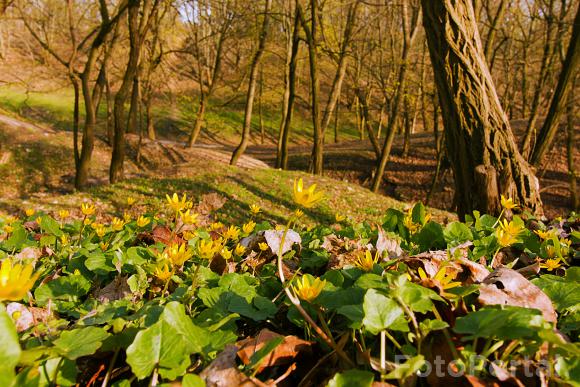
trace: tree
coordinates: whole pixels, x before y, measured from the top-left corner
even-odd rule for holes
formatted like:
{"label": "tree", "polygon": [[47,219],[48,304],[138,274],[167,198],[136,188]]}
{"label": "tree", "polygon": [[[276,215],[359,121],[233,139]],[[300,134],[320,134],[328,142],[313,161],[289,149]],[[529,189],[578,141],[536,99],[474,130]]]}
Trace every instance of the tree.
{"label": "tree", "polygon": [[554,94],[553,94],[548,113],[539,134],[530,159],[531,163],[537,166],[550,148],[558,128],[560,117],[566,102],[569,91],[573,84],[574,77],[580,63],[580,6],[579,4],[575,17],[572,36]]}
{"label": "tree", "polygon": [[474,210],[497,214],[501,210],[500,199],[501,194],[514,198],[524,208],[541,214],[542,206],[539,190],[539,183],[532,169],[519,152],[507,118],[500,104],[485,58],[478,32],[474,11],[471,0],[422,0],[425,30],[446,132],[446,144],[454,173],[455,185],[455,199],[459,215],[463,218]]}
{"label": "tree", "polygon": [[269,27],[270,11],[272,0],[265,0],[264,15],[259,37],[259,43],[251,64],[250,75],[246,100],[246,104],[244,118],[244,122],[242,130],[242,137],[240,143],[233,153],[230,162],[231,165],[235,165],[239,159],[244,153],[248,143],[250,134],[252,113],[260,63],[265,50],[266,40]]}

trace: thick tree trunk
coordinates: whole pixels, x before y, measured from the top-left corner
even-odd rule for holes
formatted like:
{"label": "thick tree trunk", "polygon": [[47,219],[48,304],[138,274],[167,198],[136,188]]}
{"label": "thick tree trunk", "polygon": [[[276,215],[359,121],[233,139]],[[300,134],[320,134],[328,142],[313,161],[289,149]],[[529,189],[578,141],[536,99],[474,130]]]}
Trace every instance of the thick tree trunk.
{"label": "thick tree trunk", "polygon": [[[534,213],[541,213],[542,207],[539,191],[539,183],[532,168],[523,158],[519,152],[507,118],[500,105],[483,53],[471,0],[422,0],[425,29],[446,131],[446,144],[454,173],[457,209],[461,218],[475,210],[497,215],[501,209],[499,198],[501,194],[511,197],[524,208]],[[493,185],[481,187],[482,181]]]}
{"label": "thick tree trunk", "polygon": [[580,210],[580,194],[578,190],[577,183],[578,174],[574,160],[574,154],[577,150],[575,147],[575,135],[576,113],[576,107],[573,98],[568,94],[567,119],[567,159],[569,178],[569,182],[571,195],[572,209],[576,211]]}
{"label": "thick tree trunk", "polygon": [[539,134],[530,159],[531,163],[538,166],[545,155],[551,147],[554,137],[557,131],[561,113],[563,110],[570,89],[572,85],[575,74],[580,63],[580,4],[575,17],[572,35],[567,52],[554,94],[553,94],[547,115]]}
{"label": "thick tree trunk", "polygon": [[229,164],[234,166],[245,151],[249,141],[250,135],[252,113],[255,94],[259,72],[259,66],[265,50],[267,34],[269,27],[270,11],[272,0],[265,0],[264,17],[260,33],[258,47],[251,64],[250,72],[250,76],[247,94],[243,128],[242,129],[242,137],[240,143],[233,153]]}

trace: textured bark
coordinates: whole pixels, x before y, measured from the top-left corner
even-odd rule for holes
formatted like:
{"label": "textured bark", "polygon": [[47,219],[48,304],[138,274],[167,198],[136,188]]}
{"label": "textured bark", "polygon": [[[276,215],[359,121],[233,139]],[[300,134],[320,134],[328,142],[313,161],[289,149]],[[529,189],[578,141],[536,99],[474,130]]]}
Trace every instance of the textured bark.
{"label": "textured bark", "polygon": [[568,93],[572,86],[574,77],[580,63],[580,4],[575,17],[572,35],[567,52],[554,94],[553,94],[547,115],[539,134],[530,159],[531,163],[537,166],[550,148],[558,128],[561,114],[564,108]]}
{"label": "textured bark", "polygon": [[[475,210],[479,210],[496,215],[500,207],[496,193],[512,197],[524,208],[539,214],[542,210],[538,181],[531,166],[525,161],[519,152],[507,118],[500,105],[485,59],[478,32],[471,0],[422,0],[425,29],[446,132],[446,144],[454,173],[457,209],[461,218]],[[477,188],[478,181],[483,180],[497,184],[484,190]]]}
{"label": "textured bark", "polygon": [[272,0],[265,0],[264,16],[260,32],[259,43],[250,67],[250,75],[248,89],[246,99],[246,104],[244,118],[244,122],[242,130],[242,137],[240,143],[233,153],[230,162],[231,165],[235,165],[245,151],[249,141],[250,135],[252,113],[255,94],[259,72],[259,66],[265,50],[266,40],[269,27],[270,11]]}
{"label": "textured bark", "polygon": [[[495,37],[497,32],[498,26],[501,22],[504,16],[508,4],[508,0],[501,0],[498,9],[496,13],[492,19],[489,27],[490,29],[485,43],[484,54],[487,62],[491,71],[493,67],[492,55],[494,52],[494,45]],[[490,13],[488,8],[488,15]]]}

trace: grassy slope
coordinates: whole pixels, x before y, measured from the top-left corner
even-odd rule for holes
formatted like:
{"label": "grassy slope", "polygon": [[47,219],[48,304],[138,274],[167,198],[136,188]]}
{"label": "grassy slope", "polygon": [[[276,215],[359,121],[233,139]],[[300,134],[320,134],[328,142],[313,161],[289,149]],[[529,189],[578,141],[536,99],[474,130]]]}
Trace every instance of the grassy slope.
{"label": "grassy slope", "polygon": [[[69,89],[47,92],[27,92],[23,89],[15,87],[0,87],[0,106],[9,113],[21,115],[32,121],[50,125],[60,130],[70,130],[72,125],[73,105],[73,93]],[[153,111],[159,138],[185,140],[194,120],[197,107],[197,97],[182,96],[173,101],[162,99],[157,100]],[[218,98],[212,100],[206,114],[206,126],[201,135],[201,142],[217,142],[234,143],[238,142],[243,120],[243,112],[244,106],[238,103],[229,103],[225,100]],[[277,137],[280,119],[279,106],[274,105],[264,105],[263,122],[265,130],[265,142],[272,143]],[[294,113],[293,124],[290,141],[294,143],[304,143],[311,140],[312,133],[312,125],[307,115]],[[355,139],[357,134],[350,122],[342,122],[340,135],[343,140]],[[260,143],[258,110],[255,106],[252,122],[253,135],[251,141],[255,143]],[[103,119],[106,113],[104,103],[102,103],[99,114]],[[332,142],[333,132],[329,129],[327,133],[327,140]],[[81,120],[83,108],[81,103]]]}

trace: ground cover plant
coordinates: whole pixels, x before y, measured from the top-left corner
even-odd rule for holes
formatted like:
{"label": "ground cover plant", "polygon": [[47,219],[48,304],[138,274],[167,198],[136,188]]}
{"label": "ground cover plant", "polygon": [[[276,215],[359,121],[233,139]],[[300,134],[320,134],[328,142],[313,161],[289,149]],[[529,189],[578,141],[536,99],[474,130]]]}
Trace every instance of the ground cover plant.
{"label": "ground cover plant", "polygon": [[300,178],[290,188],[295,208],[276,224],[265,218],[259,205],[249,206],[241,224],[223,224],[200,210],[198,199],[186,191],[167,196],[163,210],[146,206],[139,197],[129,197],[122,213],[106,214],[91,202],[82,202],[74,215],[65,209],[54,213],[29,209],[20,216],[0,216],[0,386],[81,385],[123,386],[136,385],[230,386],[299,385],[361,386],[382,385],[482,385],[486,383],[528,385],[546,383],[580,385],[580,318],[579,222],[577,215],[548,222],[518,212],[518,203],[503,197],[500,217],[473,212],[462,222],[437,223],[420,202],[406,210],[386,209],[381,222],[356,222],[338,213],[332,223],[306,224],[304,214],[326,198],[314,185],[306,187]]}

